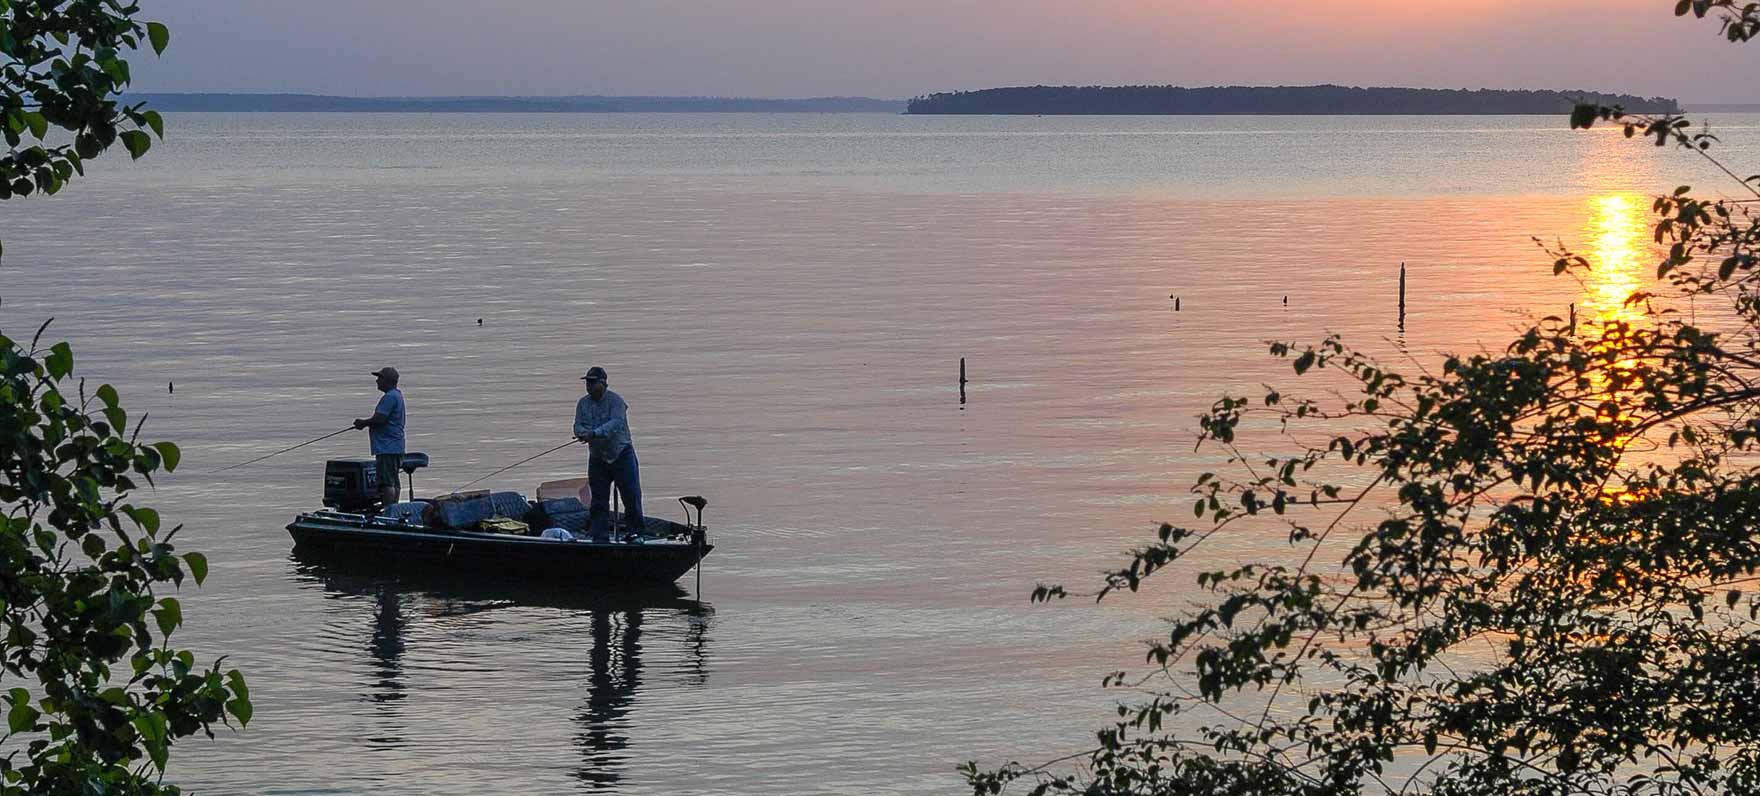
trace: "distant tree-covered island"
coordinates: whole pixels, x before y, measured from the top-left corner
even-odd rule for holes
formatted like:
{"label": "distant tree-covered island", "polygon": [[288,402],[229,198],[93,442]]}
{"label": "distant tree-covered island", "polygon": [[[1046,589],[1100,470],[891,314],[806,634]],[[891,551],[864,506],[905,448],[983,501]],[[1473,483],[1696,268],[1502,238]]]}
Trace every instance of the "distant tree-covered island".
{"label": "distant tree-covered island", "polygon": [[855,97],[827,97],[792,99],[630,96],[513,96],[361,97],[276,93],[129,93],[128,101],[145,101],[153,107],[166,112],[417,113],[857,113],[861,112],[898,113],[904,109],[903,101]]}
{"label": "distant tree-covered island", "polygon": [[1670,114],[1681,112],[1676,99],[1581,91],[1476,89],[1367,88],[1332,85],[1267,87],[1089,86],[1030,86],[930,94],[910,100],[906,111],[912,114],[1175,115],[1243,114],[1324,115],[1393,115],[1566,114],[1578,103],[1619,106],[1633,113]]}

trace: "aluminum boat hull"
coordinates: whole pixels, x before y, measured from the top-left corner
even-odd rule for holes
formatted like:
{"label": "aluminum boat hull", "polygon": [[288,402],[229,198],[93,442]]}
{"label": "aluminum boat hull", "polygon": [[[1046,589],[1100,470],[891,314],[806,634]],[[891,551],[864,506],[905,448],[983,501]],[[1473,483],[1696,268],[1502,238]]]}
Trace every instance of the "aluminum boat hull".
{"label": "aluminum boat hull", "polygon": [[706,542],[693,545],[689,527],[657,519],[650,520],[650,531],[657,527],[678,534],[634,543],[614,542],[556,541],[527,536],[473,531],[456,531],[406,524],[382,518],[322,510],[300,515],[286,527],[302,557],[344,557],[352,562],[373,561],[390,567],[481,572],[515,578],[564,578],[575,582],[672,583],[689,571],[714,548]]}

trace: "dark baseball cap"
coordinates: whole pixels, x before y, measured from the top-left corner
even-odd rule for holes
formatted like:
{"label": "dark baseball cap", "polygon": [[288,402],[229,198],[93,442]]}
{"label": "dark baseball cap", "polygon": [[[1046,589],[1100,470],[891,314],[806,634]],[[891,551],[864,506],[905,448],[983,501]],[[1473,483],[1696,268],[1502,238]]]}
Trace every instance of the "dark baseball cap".
{"label": "dark baseball cap", "polygon": [[383,377],[394,383],[399,382],[399,373],[394,367],[385,367],[371,373],[376,377]]}
{"label": "dark baseball cap", "polygon": [[606,371],[601,367],[597,366],[593,366],[580,378],[585,381],[608,381]]}

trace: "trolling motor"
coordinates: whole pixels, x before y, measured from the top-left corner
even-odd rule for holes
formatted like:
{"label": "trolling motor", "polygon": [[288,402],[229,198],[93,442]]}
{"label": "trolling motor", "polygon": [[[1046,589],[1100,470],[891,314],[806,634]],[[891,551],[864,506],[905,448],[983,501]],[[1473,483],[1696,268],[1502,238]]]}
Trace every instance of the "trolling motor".
{"label": "trolling motor", "polygon": [[[679,497],[678,502],[685,508],[687,524],[691,529],[691,543],[696,552],[696,562],[693,568],[696,573],[696,587],[695,592],[700,602],[701,596],[701,564],[706,543],[706,527],[703,523],[702,513],[708,504],[707,499],[699,495]],[[697,512],[695,524],[690,521],[690,508],[695,508]]]}
{"label": "trolling motor", "polygon": [[[704,543],[706,536],[706,528],[703,523],[702,513],[708,504],[707,499],[701,496],[686,496],[678,498],[679,503],[684,507],[687,521],[686,526],[692,529],[692,541],[694,545],[700,546]],[[692,507],[696,509],[696,519],[694,523],[690,520]]]}

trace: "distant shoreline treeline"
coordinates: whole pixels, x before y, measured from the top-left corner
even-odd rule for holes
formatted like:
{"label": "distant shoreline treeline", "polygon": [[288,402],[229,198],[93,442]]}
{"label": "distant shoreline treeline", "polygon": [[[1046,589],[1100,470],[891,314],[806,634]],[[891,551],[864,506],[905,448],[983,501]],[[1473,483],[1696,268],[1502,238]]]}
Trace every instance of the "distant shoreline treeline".
{"label": "distant shoreline treeline", "polygon": [[267,112],[458,113],[625,113],[629,112],[834,113],[868,112],[896,113],[904,111],[904,101],[856,97],[832,97],[793,99],[763,99],[696,97],[595,96],[537,97],[353,97],[299,94],[200,93],[136,93],[125,96],[126,102],[144,101],[154,109],[165,112]]}
{"label": "distant shoreline treeline", "polygon": [[1002,88],[931,94],[910,100],[908,114],[1151,115],[1220,115],[1235,114],[1340,115],[1551,114],[1568,113],[1578,101],[1622,106],[1629,111],[1643,113],[1679,113],[1676,100],[1589,92],[1538,90],[1371,88],[1320,85],[1316,86],[1187,88],[1172,86],[1042,86]]}

